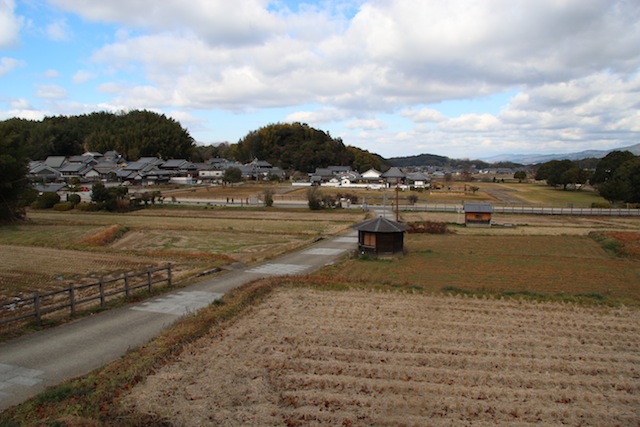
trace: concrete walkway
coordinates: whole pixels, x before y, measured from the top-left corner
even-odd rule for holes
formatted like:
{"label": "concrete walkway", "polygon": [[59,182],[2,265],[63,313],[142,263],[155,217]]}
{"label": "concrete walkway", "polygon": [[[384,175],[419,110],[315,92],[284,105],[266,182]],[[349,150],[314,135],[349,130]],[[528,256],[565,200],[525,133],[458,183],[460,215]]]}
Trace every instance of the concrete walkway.
{"label": "concrete walkway", "polygon": [[111,310],[0,344],[0,411],[25,401],[42,391],[65,380],[83,375],[124,355],[127,351],[151,340],[181,317],[204,307],[231,290],[256,279],[270,276],[307,274],[335,261],[340,256],[357,247],[356,231],[352,231],[347,235],[322,241],[304,249],[261,264],[221,274],[217,276],[142,302]]}

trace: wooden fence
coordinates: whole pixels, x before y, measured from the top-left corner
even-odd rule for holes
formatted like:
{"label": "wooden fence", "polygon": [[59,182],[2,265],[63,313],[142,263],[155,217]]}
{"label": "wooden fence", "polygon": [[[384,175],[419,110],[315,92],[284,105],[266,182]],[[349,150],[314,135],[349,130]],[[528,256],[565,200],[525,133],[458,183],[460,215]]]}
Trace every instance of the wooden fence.
{"label": "wooden fence", "polygon": [[[69,309],[71,317],[76,314],[80,305],[87,305],[104,307],[109,300],[117,296],[129,297],[133,292],[143,288],[150,291],[156,283],[166,283],[168,287],[172,287],[172,268],[171,263],[160,267],[150,268],[146,271],[133,273],[127,272],[120,276],[107,279],[101,278],[98,282],[86,284],[72,284],[67,288],[46,292],[35,292],[33,296],[0,303],[0,325],[16,322],[23,320],[34,319],[39,325],[45,315],[63,310]],[[158,274],[165,271],[165,274]]]}

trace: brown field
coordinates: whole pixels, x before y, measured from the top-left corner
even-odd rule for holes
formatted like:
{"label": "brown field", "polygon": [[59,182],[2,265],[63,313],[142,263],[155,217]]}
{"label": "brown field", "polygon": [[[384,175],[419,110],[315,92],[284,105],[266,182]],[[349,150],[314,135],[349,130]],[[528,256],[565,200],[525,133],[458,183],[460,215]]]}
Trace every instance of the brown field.
{"label": "brown field", "polygon": [[584,308],[576,305],[367,291],[325,291],[282,288],[228,327],[199,340],[184,351],[177,362],[162,367],[123,398],[128,410],[152,420],[152,424],[191,426],[208,425],[304,426],[309,425],[353,426],[496,425],[603,425],[635,426],[640,423],[640,311],[633,309]]}
{"label": "brown field", "polygon": [[[401,211],[401,219],[406,222],[429,221],[444,222],[454,226],[453,230],[458,234],[489,235],[586,235],[593,231],[631,231],[640,232],[640,217],[592,216],[543,215],[510,214],[492,213],[492,221],[499,226],[488,228],[468,228],[464,227],[464,217],[462,213],[444,212],[423,212]],[[505,223],[514,227],[504,227]]]}
{"label": "brown field", "polygon": [[204,271],[236,262],[253,263],[308,244],[318,237],[338,233],[362,218],[362,214],[351,212],[322,212],[314,213],[295,211],[244,211],[236,209],[147,209],[126,214],[38,211],[28,212],[29,221],[22,224],[2,227],[0,235],[0,258],[4,262],[0,273],[0,298],[11,298],[36,291],[60,289],[70,284],[128,271],[142,271],[148,267],[172,263],[175,280],[180,280]]}
{"label": "brown field", "polygon": [[[447,287],[474,291],[501,292],[510,291],[535,293],[550,296],[559,294],[574,295],[589,295],[640,305],[640,259],[633,257],[620,257],[607,251],[591,237],[570,235],[560,236],[555,235],[519,236],[445,234],[441,235],[409,234],[405,238],[406,255],[396,260],[363,260],[353,259],[325,268],[320,274],[352,282],[373,284],[378,283],[403,287],[417,287],[430,291],[439,291]],[[635,233],[635,240],[640,242],[640,234]]]}
{"label": "brown field", "polygon": [[79,283],[89,277],[95,281],[96,277],[132,271],[144,271],[150,266],[159,266],[167,263],[168,259],[145,257],[125,257],[120,255],[47,248],[40,248],[0,245],[0,256],[3,266],[0,276],[0,301],[5,297],[16,297],[28,292],[53,290],[65,287],[72,283]]}

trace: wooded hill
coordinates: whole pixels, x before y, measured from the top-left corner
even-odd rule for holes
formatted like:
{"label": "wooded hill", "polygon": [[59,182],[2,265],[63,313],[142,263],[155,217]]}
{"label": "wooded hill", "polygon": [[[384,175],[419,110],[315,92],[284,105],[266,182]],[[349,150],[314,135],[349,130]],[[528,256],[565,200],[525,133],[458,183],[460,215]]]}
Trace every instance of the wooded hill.
{"label": "wooded hill", "polygon": [[406,167],[422,167],[426,166],[447,167],[454,169],[463,169],[473,167],[478,169],[499,168],[519,168],[524,165],[512,162],[506,162],[490,163],[477,159],[473,160],[465,159],[453,159],[448,157],[430,154],[420,154],[420,155],[401,157],[396,157],[387,159],[388,163],[392,166],[403,168]]}
{"label": "wooded hill", "polygon": [[15,118],[0,122],[0,134],[9,135],[18,139],[28,158],[32,160],[42,160],[49,156],[69,156],[78,155],[88,151],[104,152],[113,150],[130,160],[136,160],[141,157],[152,156],[168,159],[189,157],[195,144],[193,139],[185,129],[176,121],[163,115],[148,111],[132,111],[127,113],[117,114],[102,112],[97,112],[86,115],[48,117],[39,122]]}
{"label": "wooded hill", "polygon": [[354,169],[363,172],[372,168],[383,170],[388,169],[385,160],[380,156],[352,146],[346,146],[340,138],[332,138],[329,134],[311,127],[306,124],[295,123],[291,124],[272,124],[251,132],[230,149],[234,159],[241,162],[248,162],[254,159],[264,160],[285,170],[293,170],[303,172],[313,172],[317,169],[333,165],[340,166],[350,166]]}
{"label": "wooded hill", "polygon": [[356,147],[346,146],[340,138],[332,138],[329,134],[301,123],[285,124],[272,124],[251,132],[235,144],[221,144],[217,146],[197,146],[188,132],[176,121],[163,115],[148,111],[133,111],[119,114],[103,112],[97,112],[86,115],[48,117],[40,121],[34,121],[15,118],[0,122],[0,135],[10,135],[21,148],[25,157],[32,160],[43,160],[49,156],[74,156],[91,150],[102,153],[114,150],[131,162],[143,157],[158,157],[164,159],[185,159],[196,162],[203,162],[213,157],[222,157],[246,163],[257,158],[289,171],[313,172],[317,168],[333,165],[350,166],[357,170],[365,171],[371,168],[385,171],[388,167],[382,157]]}

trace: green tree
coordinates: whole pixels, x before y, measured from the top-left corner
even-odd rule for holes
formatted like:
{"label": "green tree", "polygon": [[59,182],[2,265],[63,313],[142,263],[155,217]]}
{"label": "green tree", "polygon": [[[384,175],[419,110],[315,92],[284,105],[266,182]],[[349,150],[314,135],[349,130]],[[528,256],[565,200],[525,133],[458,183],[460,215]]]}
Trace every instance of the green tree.
{"label": "green tree", "polygon": [[225,171],[223,175],[222,180],[227,183],[237,183],[241,181],[242,179],[242,173],[240,169],[236,167],[230,167],[225,170]]}
{"label": "green tree", "polygon": [[32,205],[33,208],[38,209],[48,209],[53,208],[56,204],[60,202],[61,198],[57,193],[53,192],[44,192],[37,197],[35,201]]}
{"label": "green tree", "polygon": [[568,160],[554,160],[541,164],[535,176],[535,180],[546,180],[547,185],[555,187],[559,185],[563,185],[564,190],[568,184],[566,181],[567,176],[562,177],[565,172],[574,167],[573,161]]}
{"label": "green tree", "polygon": [[381,171],[388,169],[388,164],[383,158],[366,150],[351,146],[346,146],[347,150],[351,152],[353,156],[353,160],[351,164],[352,168],[362,173],[367,171],[372,168]]}
{"label": "green tree", "polygon": [[519,183],[521,183],[525,180],[527,179],[527,174],[525,171],[519,170],[521,171],[516,171],[514,174],[514,179],[517,179]]}
{"label": "green tree", "polygon": [[96,183],[92,186],[91,199],[97,204],[99,209],[104,210],[111,211],[128,210],[130,207],[127,199],[128,189],[122,186],[106,188],[104,184],[100,183]]}
{"label": "green tree", "polygon": [[634,157],[620,165],[612,176],[599,186],[599,192],[601,196],[613,203],[620,201],[628,203],[640,203],[640,157]]}
{"label": "green tree", "polygon": [[264,200],[264,205],[267,207],[272,207],[274,202],[273,197],[275,192],[271,189],[266,189],[263,194]]}
{"label": "green tree", "polygon": [[595,171],[591,179],[591,183],[596,186],[606,182],[613,176],[618,168],[625,162],[634,158],[635,157],[630,151],[612,151],[599,161],[595,169]]}
{"label": "green tree", "polygon": [[311,127],[306,124],[297,123],[287,124],[272,124],[251,132],[232,147],[232,154],[235,159],[242,162],[247,162],[256,159],[265,160],[273,165],[278,166],[285,170],[293,170],[305,172],[312,172],[319,167],[326,167],[330,165],[351,165],[353,161],[353,154],[345,146],[341,139],[332,138],[329,134]]}
{"label": "green tree", "polygon": [[560,180],[560,183],[566,191],[567,185],[573,185],[578,189],[578,184],[583,185],[588,181],[591,176],[590,172],[584,169],[575,166],[562,173]]}
{"label": "green tree", "polygon": [[319,187],[313,186],[308,188],[307,193],[308,205],[310,210],[318,210],[322,209],[323,194]]}
{"label": "green tree", "polygon": [[27,159],[20,128],[22,122],[16,121],[11,124],[0,127],[0,222],[5,222],[12,221],[23,218],[25,213],[21,207],[19,201],[23,193],[28,189],[29,185],[26,176],[28,169],[28,159]]}

